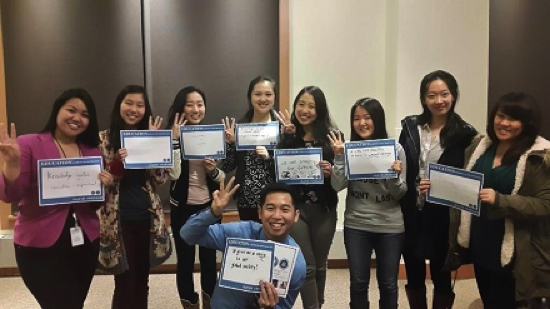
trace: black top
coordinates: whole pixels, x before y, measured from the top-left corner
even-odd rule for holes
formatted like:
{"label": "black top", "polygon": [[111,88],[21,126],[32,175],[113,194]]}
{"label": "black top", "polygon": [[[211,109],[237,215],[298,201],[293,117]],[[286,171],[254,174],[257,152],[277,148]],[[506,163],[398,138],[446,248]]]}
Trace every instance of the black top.
{"label": "black top", "polygon": [[[330,177],[324,179],[324,184],[320,185],[294,185],[290,186],[295,190],[295,195],[297,199],[296,204],[315,203],[324,206],[329,210],[336,208],[338,201],[338,196],[336,191],[332,187]],[[285,149],[289,149],[313,147],[318,147],[323,149],[323,159],[333,164],[334,162],[334,154],[329,143],[326,143],[322,141],[305,141],[300,137],[296,135],[284,134],[278,148]],[[343,133],[341,133],[342,139],[344,139]]]}
{"label": "black top", "polygon": [[[480,212],[480,217],[472,216],[470,240],[470,250],[472,261],[477,265],[481,267],[497,271],[502,269],[500,260],[501,250],[504,234],[504,219],[500,219],[492,220],[487,217],[488,209],[488,205],[482,202]],[[514,187],[516,173],[517,163],[513,165],[502,165],[492,168],[496,152],[496,146],[492,145],[477,161],[471,170],[484,173],[484,188],[491,188],[502,194],[511,194]]]}
{"label": "black top", "polygon": [[[416,116],[409,116],[401,121],[402,127],[399,142],[403,147],[406,155],[407,171],[406,179],[407,183],[407,193],[400,201],[402,211],[404,216],[405,230],[405,245],[408,252],[413,252],[418,258],[427,259],[446,254],[448,245],[449,229],[449,207],[429,203],[425,203],[422,212],[416,207],[417,199],[416,180],[419,174],[420,144],[420,135]],[[477,132],[473,127],[464,122],[464,128],[457,138],[450,141],[445,147],[437,163],[448,166],[460,168],[464,168],[465,150],[471,143]]]}
{"label": "black top", "polygon": [[148,192],[144,188],[146,183],[145,179],[146,175],[146,170],[142,169],[124,169],[124,175],[120,181],[119,190],[119,208],[121,221],[131,221],[144,220],[150,218],[151,212],[148,211],[151,207],[151,200]]}

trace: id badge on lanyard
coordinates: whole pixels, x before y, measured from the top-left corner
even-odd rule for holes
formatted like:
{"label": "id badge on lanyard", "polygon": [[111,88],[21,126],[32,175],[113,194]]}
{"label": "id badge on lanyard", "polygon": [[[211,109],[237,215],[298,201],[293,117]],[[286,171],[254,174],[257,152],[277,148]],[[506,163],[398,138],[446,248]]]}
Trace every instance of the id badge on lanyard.
{"label": "id badge on lanyard", "polygon": [[78,220],[75,213],[73,211],[73,216],[75,220],[75,227],[70,228],[71,242],[72,246],[74,247],[79,246],[84,244],[84,237],[83,232],[81,228],[78,223]]}

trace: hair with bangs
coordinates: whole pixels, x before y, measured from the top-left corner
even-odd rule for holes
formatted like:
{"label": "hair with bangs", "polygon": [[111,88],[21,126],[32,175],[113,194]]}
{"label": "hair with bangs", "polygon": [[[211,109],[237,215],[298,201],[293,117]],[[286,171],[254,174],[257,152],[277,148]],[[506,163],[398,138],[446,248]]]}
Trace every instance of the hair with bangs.
{"label": "hair with bangs", "polygon": [[523,154],[532,147],[540,131],[541,121],[541,111],[539,105],[533,97],[524,93],[509,93],[504,95],[498,100],[488,116],[487,129],[487,134],[497,146],[499,141],[495,132],[495,117],[498,112],[502,113],[513,119],[521,121],[522,127],[522,131],[513,141],[512,145],[502,158],[502,164],[507,165],[511,165],[517,162],[522,154]]}
{"label": "hair with bangs", "polygon": [[177,94],[174,99],[173,103],[170,108],[168,114],[168,121],[165,129],[171,129],[174,123],[176,114],[180,114],[180,118],[184,113],[184,108],[187,102],[187,96],[194,92],[198,93],[201,97],[205,107],[206,105],[206,100],[205,93],[200,89],[193,86],[188,86],[181,89]]}
{"label": "hair with bangs", "polygon": [[385,113],[381,103],[377,100],[369,97],[360,99],[352,106],[350,116],[351,131],[350,140],[353,141],[358,141],[362,140],[361,136],[355,131],[354,124],[354,118],[355,112],[358,107],[364,108],[370,116],[372,120],[374,126],[374,130],[370,139],[387,139],[388,137],[386,128]]}

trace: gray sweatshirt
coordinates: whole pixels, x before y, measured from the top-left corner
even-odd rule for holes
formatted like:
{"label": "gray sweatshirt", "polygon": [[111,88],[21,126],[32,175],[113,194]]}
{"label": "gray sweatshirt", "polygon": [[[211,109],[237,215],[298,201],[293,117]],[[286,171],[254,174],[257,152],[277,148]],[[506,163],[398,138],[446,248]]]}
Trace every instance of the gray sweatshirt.
{"label": "gray sweatshirt", "polygon": [[407,190],[406,179],[406,159],[403,147],[399,143],[395,143],[399,159],[403,165],[402,171],[398,179],[377,179],[347,180],[345,174],[345,155],[340,155],[335,157],[331,178],[331,185],[337,192],[347,187],[346,204],[344,226],[349,228],[361,230],[374,233],[404,233],[404,220],[399,201],[405,194]]}

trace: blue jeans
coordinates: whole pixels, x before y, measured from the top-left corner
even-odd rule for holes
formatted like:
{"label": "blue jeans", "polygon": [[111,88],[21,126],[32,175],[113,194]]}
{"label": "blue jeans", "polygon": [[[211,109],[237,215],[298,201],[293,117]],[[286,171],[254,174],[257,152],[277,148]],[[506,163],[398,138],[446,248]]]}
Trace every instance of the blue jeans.
{"label": "blue jeans", "polygon": [[370,266],[372,250],[374,249],[376,256],[376,274],[380,292],[379,309],[393,309],[398,307],[398,291],[397,280],[399,269],[400,257],[402,252],[404,241],[404,233],[375,233],[344,227],[344,239],[346,251],[348,257],[350,274],[350,308],[369,308],[368,293],[370,278]]}

